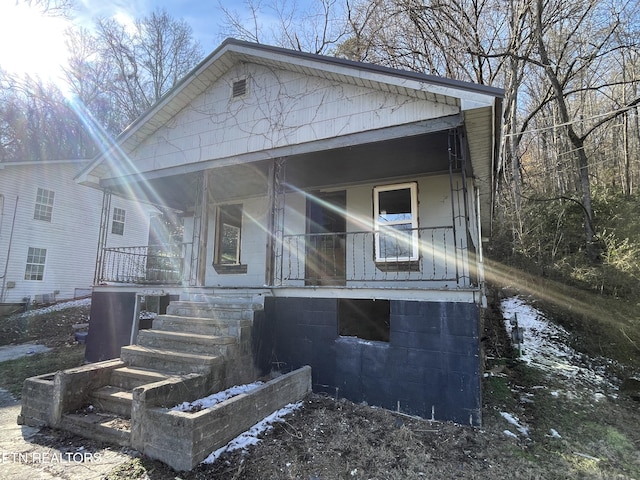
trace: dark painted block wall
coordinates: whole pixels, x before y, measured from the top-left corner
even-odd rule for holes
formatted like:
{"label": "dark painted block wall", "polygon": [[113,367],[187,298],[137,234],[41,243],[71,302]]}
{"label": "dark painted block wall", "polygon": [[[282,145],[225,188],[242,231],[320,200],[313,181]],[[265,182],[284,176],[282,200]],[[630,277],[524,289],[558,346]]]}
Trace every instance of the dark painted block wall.
{"label": "dark painted block wall", "polygon": [[334,299],[274,298],[266,298],[262,327],[254,331],[254,335],[265,340],[273,348],[270,360],[262,353],[263,369],[273,367],[286,371],[305,365],[311,365],[314,391],[327,393],[352,400],[424,417],[477,425],[481,423],[479,312],[476,304],[403,301],[390,301],[390,339],[388,343],[338,336],[338,301]]}

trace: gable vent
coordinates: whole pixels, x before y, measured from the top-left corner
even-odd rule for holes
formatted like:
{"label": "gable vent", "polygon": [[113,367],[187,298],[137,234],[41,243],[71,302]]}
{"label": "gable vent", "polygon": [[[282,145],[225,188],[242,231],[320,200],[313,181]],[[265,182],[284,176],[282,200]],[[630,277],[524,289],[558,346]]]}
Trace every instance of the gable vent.
{"label": "gable vent", "polygon": [[246,78],[236,81],[234,81],[232,87],[232,97],[235,98],[244,96],[247,92],[247,82]]}

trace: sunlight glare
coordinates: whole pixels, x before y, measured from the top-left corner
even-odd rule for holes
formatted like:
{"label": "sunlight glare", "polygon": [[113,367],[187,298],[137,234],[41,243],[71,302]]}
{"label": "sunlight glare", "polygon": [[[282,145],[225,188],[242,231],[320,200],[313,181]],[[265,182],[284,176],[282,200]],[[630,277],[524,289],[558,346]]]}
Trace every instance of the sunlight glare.
{"label": "sunlight glare", "polygon": [[66,64],[67,52],[64,35],[64,31],[69,25],[68,20],[61,17],[43,15],[36,7],[30,7],[24,3],[18,3],[11,1],[1,1],[0,6],[0,46],[0,68],[10,73],[22,75],[26,74],[31,76],[49,80],[54,80],[61,75],[61,67]]}

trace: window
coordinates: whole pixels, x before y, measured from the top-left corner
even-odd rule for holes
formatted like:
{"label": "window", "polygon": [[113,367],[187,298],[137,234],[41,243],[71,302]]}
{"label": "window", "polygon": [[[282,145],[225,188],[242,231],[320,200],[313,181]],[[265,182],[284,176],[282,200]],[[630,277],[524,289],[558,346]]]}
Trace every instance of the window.
{"label": "window", "polygon": [[418,244],[417,184],[414,182],[394,185],[374,187],[375,241],[375,261],[383,263],[388,262],[412,262],[418,260],[419,250]]}
{"label": "window", "polygon": [[42,220],[46,221],[51,222],[52,216],[52,212],[54,200],[54,192],[46,189],[38,188],[37,191],[36,201],[34,215],[34,219],[38,220]]}
{"label": "window", "polygon": [[29,247],[28,251],[25,275],[25,280],[36,280],[40,281],[43,280],[46,255],[46,249]]}
{"label": "window", "polygon": [[241,228],[242,222],[242,205],[226,205],[218,207],[218,215],[216,229],[216,250],[215,263],[218,265],[240,265],[240,259]]}
{"label": "window", "polygon": [[389,342],[390,334],[390,300],[350,299],[342,298],[338,300],[338,328],[340,336],[348,336],[357,337],[366,340]]}
{"label": "window", "polygon": [[112,227],[111,234],[122,235],[124,234],[125,218],[126,213],[124,209],[119,209],[121,208],[114,207],[113,214],[112,223]]}

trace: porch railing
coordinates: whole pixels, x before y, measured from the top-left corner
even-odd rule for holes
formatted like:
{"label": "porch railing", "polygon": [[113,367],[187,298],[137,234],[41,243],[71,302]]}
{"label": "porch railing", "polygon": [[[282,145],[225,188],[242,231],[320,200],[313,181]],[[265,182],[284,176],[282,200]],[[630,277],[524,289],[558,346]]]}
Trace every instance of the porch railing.
{"label": "porch railing", "polygon": [[468,269],[462,248],[456,248],[455,232],[453,226],[437,226],[391,232],[375,231],[283,235],[282,277],[279,281],[281,285],[301,284],[310,285],[347,285],[356,287],[364,283],[385,281],[394,282],[441,282],[458,285],[470,276],[462,271]]}
{"label": "porch railing", "polygon": [[102,258],[98,280],[102,283],[169,284],[180,284],[183,280],[183,273],[185,253],[191,244],[181,244],[174,246],[151,246],[117,247],[104,248]]}

